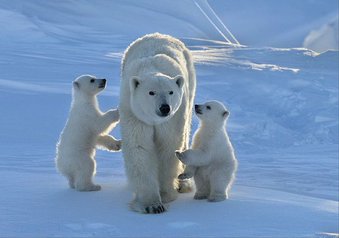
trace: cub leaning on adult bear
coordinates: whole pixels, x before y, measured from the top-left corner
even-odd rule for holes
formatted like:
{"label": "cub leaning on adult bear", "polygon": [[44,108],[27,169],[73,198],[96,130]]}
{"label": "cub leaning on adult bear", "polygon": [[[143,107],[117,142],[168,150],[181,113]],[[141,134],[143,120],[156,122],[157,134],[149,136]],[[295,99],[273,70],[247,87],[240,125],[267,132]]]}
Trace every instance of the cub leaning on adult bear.
{"label": "cub leaning on adult bear", "polygon": [[177,190],[189,185],[183,181],[179,185],[177,177],[182,171],[182,164],[176,159],[175,151],[188,149],[194,97],[196,88],[196,79],[192,56],[189,51],[181,41],[170,36],[155,33],[147,35],[134,41],[126,50],[122,61],[121,84],[119,112],[122,138],[124,142],[122,148],[128,180],[135,194],[134,200],[129,204],[132,210],[143,213],[160,213],[166,210],[163,204],[175,200],[177,196]]}
{"label": "cub leaning on adult bear", "polygon": [[102,187],[93,183],[92,179],[96,172],[96,160],[95,162],[96,147],[113,151],[119,151],[122,143],[108,134],[117,124],[119,120],[119,114],[117,110],[110,110],[105,113],[100,112],[97,96],[106,86],[106,79],[98,79],[94,76],[90,75],[82,75],[73,82],[73,92],[72,103],[68,119],[58,141],[57,148],[56,164],[57,168],[68,180],[70,187],[79,191],[98,191]]}

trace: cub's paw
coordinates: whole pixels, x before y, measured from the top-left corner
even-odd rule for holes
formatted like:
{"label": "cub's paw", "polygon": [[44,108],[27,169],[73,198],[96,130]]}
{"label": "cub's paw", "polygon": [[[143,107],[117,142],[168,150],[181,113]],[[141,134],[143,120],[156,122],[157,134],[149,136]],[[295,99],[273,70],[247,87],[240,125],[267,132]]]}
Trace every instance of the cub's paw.
{"label": "cub's paw", "polygon": [[155,204],[145,207],[144,213],[149,214],[157,214],[165,212],[166,210],[165,206],[161,203],[157,203],[159,204]]}
{"label": "cub's paw", "polygon": [[193,177],[193,174],[187,173],[183,173],[179,175],[178,178],[178,179],[182,180],[189,179]]}
{"label": "cub's paw", "polygon": [[186,157],[183,152],[176,151],[175,153],[177,158],[183,163],[186,164]]}
{"label": "cub's paw", "polygon": [[227,196],[225,195],[212,195],[208,197],[208,201],[211,202],[220,202],[225,200],[226,198],[227,200]]}
{"label": "cub's paw", "polygon": [[119,151],[121,150],[121,146],[122,142],[120,139],[119,141],[115,141],[111,143],[108,145],[108,149],[111,151]]}
{"label": "cub's paw", "polygon": [[99,185],[92,184],[90,185],[81,185],[79,186],[75,185],[75,189],[78,191],[83,192],[98,191],[101,190],[101,186]]}
{"label": "cub's paw", "polygon": [[99,185],[93,185],[90,189],[89,191],[97,191],[101,190],[101,186]]}

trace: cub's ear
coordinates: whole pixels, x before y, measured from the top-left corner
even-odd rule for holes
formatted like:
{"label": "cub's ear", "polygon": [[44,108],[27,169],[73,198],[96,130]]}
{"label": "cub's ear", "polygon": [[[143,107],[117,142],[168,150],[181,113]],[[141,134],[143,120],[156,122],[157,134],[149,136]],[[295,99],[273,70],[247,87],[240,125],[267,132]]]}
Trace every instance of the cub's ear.
{"label": "cub's ear", "polygon": [[78,89],[76,90],[80,89],[80,85],[79,82],[75,81],[73,81],[73,85],[74,89]]}
{"label": "cub's ear", "polygon": [[184,83],[184,79],[182,75],[178,75],[174,77],[174,79],[179,88],[182,88]]}
{"label": "cub's ear", "polygon": [[130,91],[133,92],[134,92],[135,89],[139,86],[141,81],[139,77],[135,76],[133,76],[130,80]]}
{"label": "cub's ear", "polygon": [[224,117],[222,118],[227,118],[230,114],[230,112],[228,111],[224,111],[222,115]]}

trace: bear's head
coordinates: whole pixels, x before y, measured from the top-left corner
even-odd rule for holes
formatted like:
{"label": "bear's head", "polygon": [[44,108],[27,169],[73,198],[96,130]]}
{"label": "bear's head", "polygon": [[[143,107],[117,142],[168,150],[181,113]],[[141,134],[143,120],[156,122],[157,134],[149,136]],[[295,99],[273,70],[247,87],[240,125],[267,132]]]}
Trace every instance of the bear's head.
{"label": "bear's head", "polygon": [[104,89],[106,85],[106,79],[98,79],[94,76],[90,75],[81,75],[73,81],[73,85],[74,93],[81,94],[87,96],[94,96],[96,95]]}
{"label": "bear's head", "polygon": [[197,116],[202,124],[203,125],[208,125],[218,127],[223,126],[227,119],[230,114],[229,112],[221,102],[217,101],[209,101],[201,105],[195,105],[195,112]]}
{"label": "bear's head", "polygon": [[144,78],[140,76],[135,76],[130,79],[130,85],[131,99],[130,97],[131,109],[137,118],[149,125],[154,125],[162,123],[168,120],[176,113],[180,106],[182,101],[184,78],[180,75],[172,77],[159,73],[155,73]]}

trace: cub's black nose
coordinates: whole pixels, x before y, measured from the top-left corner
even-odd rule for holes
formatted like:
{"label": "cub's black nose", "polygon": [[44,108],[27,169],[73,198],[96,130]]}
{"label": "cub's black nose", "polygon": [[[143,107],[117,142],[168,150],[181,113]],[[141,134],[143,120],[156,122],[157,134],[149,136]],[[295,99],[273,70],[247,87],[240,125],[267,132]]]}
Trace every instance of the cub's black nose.
{"label": "cub's black nose", "polygon": [[167,104],[162,104],[160,108],[159,109],[161,113],[161,116],[167,116],[169,114],[170,110],[170,106]]}
{"label": "cub's black nose", "polygon": [[195,108],[195,112],[198,114],[202,114],[202,112],[200,108],[200,105],[197,105],[196,103]]}
{"label": "cub's black nose", "polygon": [[106,79],[101,79],[101,81],[99,85],[99,88],[104,88],[106,85]]}

